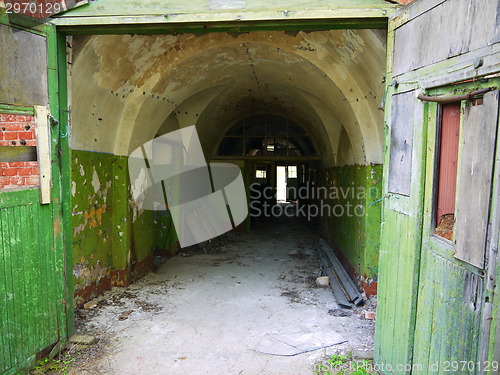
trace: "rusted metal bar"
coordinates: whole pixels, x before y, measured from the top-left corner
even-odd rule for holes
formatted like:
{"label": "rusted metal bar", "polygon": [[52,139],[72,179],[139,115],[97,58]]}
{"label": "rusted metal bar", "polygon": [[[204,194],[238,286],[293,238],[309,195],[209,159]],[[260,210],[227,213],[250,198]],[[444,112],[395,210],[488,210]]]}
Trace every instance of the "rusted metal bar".
{"label": "rusted metal bar", "polygon": [[421,94],[417,98],[423,101],[442,103],[449,103],[458,102],[464,100],[469,100],[473,97],[477,95],[483,94],[497,89],[497,87],[489,87],[485,88],[471,92],[467,94],[455,96],[429,96]]}

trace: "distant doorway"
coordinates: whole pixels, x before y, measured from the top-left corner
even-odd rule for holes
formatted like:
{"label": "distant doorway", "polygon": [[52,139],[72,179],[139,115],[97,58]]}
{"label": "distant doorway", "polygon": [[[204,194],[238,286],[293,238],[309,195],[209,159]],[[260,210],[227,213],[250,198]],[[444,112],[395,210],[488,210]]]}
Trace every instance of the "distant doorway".
{"label": "distant doorway", "polygon": [[287,167],[285,166],[277,166],[276,175],[276,198],[278,203],[287,201]]}
{"label": "distant doorway", "polygon": [[278,203],[287,203],[291,201],[296,199],[296,191],[298,187],[298,165],[277,165],[276,170],[276,199]]}

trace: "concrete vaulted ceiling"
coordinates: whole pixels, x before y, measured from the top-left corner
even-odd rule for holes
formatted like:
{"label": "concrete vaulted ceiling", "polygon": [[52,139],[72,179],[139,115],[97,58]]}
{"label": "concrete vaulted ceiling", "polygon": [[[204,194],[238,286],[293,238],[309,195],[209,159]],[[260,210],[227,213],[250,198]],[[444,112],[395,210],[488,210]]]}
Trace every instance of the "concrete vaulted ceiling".
{"label": "concrete vaulted ceiling", "polygon": [[73,40],[72,83],[72,148],[128,155],[132,150],[159,134],[196,124],[207,158],[214,154],[222,136],[237,121],[255,114],[270,113],[287,117],[304,127],[310,135],[326,166],[359,163],[378,163],[382,162],[383,112],[380,108],[384,89],[383,83],[385,71],[385,30],[338,30],[306,32],[256,31],[235,34],[222,32],[202,34],[160,35],[127,35],[75,36]]}

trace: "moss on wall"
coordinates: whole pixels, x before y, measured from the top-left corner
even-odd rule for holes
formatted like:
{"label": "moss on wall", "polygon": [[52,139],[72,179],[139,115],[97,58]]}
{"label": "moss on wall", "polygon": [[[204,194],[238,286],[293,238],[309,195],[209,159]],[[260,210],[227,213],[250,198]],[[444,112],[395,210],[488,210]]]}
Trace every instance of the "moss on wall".
{"label": "moss on wall", "polygon": [[71,191],[72,201],[73,255],[73,270],[75,285],[75,294],[85,288],[95,286],[96,292],[100,289],[99,285],[104,279],[109,286],[114,272],[126,270],[115,284],[120,285],[132,270],[135,264],[151,255],[153,247],[153,212],[140,210],[131,199],[126,157],[109,154],[84,151],[72,151]]}
{"label": "moss on wall", "polygon": [[360,278],[360,282],[370,283],[377,280],[379,248],[380,244],[381,196],[382,165],[351,165],[350,166],[336,167],[324,170],[321,183],[328,193],[327,203],[332,207],[330,215],[322,215],[322,225],[324,234],[349,263]]}

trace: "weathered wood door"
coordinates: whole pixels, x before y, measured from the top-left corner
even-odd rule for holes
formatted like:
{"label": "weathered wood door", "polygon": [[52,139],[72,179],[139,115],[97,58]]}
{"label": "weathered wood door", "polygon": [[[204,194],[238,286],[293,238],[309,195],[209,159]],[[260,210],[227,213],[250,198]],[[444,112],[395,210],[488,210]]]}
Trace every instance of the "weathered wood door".
{"label": "weathered wood door", "polygon": [[[427,153],[423,223],[422,254],[416,316],[413,362],[425,373],[477,374],[484,367],[492,366],[478,357],[481,344],[481,320],[483,307],[484,273],[487,250],[487,239],[495,229],[490,222],[491,201],[493,197],[493,175],[498,124],[498,91],[485,93],[484,98],[440,105],[435,103],[428,104]],[[457,164],[450,163],[447,149],[439,146],[450,141],[446,139],[449,127],[456,129],[455,146],[452,154],[456,152]],[[439,203],[451,199],[455,204],[441,212],[445,206]],[[445,186],[456,182],[456,188]],[[449,110],[456,113],[452,116],[448,115]]]}
{"label": "weathered wood door", "polygon": [[0,7],[0,238],[0,374],[13,374],[32,364],[38,353],[45,349],[50,349],[67,335],[67,303],[71,303],[66,281],[63,231],[64,225],[61,192],[60,154],[65,151],[60,142],[60,99],[58,95],[60,88],[55,40],[49,41],[47,35],[54,31],[50,27],[30,19],[8,15]]}
{"label": "weathered wood door", "polygon": [[[488,358],[498,358],[499,329],[494,317],[498,315],[497,272],[499,219],[498,114],[498,48],[498,0],[475,2],[467,0],[419,0],[390,16],[388,34],[387,85],[385,111],[384,205],[382,223],[375,356],[382,374],[472,374],[497,373]],[[446,22],[452,13],[457,27]],[[481,90],[480,95],[468,95]]]}

